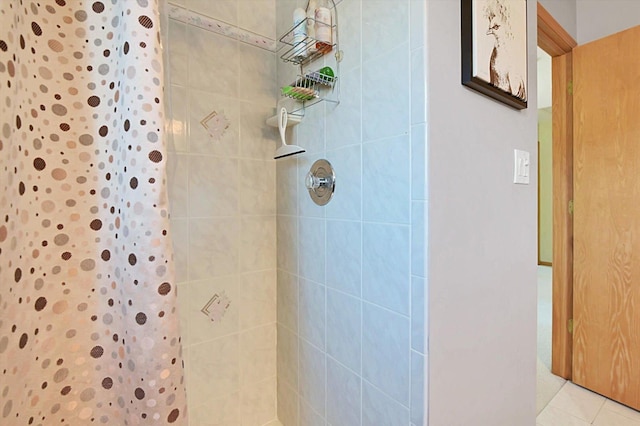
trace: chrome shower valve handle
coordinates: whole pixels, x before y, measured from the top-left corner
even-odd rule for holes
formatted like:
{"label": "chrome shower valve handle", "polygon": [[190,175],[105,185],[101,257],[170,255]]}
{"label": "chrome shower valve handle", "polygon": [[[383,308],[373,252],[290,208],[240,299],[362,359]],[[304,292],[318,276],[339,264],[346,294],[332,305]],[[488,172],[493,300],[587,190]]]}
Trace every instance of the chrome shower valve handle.
{"label": "chrome shower valve handle", "polygon": [[326,160],[322,159],[316,161],[312,166],[305,179],[305,184],[312,199],[316,204],[322,206],[327,204],[331,200],[335,187],[335,174],[331,164]]}

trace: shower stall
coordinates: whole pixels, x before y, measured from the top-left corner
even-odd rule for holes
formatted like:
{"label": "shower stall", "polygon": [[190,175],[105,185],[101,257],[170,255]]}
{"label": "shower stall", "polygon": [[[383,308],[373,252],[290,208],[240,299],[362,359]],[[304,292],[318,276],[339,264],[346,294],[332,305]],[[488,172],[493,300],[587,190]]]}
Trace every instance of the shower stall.
{"label": "shower stall", "polygon": [[[332,12],[340,45],[311,66],[339,68],[340,102],[319,102],[298,111],[299,124],[286,128],[286,140],[302,147],[306,152],[274,161],[274,153],[280,142],[277,129],[264,122],[275,114],[282,87],[295,80],[300,68],[282,60],[281,35],[292,29],[294,9],[307,7],[308,0],[226,0],[222,1],[170,0],[168,6],[168,96],[170,104],[171,140],[168,178],[190,425],[302,426],[321,425],[424,425],[425,243],[426,228],[425,141],[424,1],[336,0]],[[304,180],[314,161],[326,158],[336,171],[336,191],[325,207],[313,203]]]}

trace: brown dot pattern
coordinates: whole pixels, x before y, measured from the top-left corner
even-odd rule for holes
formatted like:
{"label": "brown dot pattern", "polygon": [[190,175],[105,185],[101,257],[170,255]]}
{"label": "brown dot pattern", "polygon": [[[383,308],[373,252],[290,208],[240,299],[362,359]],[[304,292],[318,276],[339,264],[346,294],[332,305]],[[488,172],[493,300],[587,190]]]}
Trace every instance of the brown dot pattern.
{"label": "brown dot pattern", "polygon": [[165,169],[162,60],[158,2],[146,0],[116,1],[0,1],[0,425],[187,425],[186,401],[168,218]]}

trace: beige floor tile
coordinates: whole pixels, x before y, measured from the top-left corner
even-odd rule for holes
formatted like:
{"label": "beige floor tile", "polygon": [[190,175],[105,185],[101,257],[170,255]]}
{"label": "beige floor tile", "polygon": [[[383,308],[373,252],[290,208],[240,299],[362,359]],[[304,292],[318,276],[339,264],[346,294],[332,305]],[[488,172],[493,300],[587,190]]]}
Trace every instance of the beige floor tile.
{"label": "beige floor tile", "polygon": [[640,423],[640,411],[635,410],[623,405],[613,401],[607,400],[604,405],[603,409],[617,413],[625,417],[627,417]]}
{"label": "beige floor tile", "polygon": [[547,406],[537,418],[537,426],[589,426],[590,423],[574,416],[559,408],[551,406]]}
{"label": "beige floor tile", "polygon": [[613,411],[603,408],[597,416],[593,424],[595,426],[640,426],[640,420],[634,420],[629,418],[622,415],[617,412]]}
{"label": "beige floor tile", "polygon": [[568,381],[548,405],[562,410],[576,417],[591,423],[593,421],[605,402],[605,398],[587,390]]}

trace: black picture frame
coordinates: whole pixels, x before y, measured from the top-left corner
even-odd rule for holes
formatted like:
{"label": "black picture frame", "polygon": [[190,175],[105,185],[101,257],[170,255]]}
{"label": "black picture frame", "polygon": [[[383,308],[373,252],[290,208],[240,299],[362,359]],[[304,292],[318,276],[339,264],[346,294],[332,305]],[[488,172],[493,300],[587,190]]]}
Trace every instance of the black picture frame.
{"label": "black picture frame", "polygon": [[[472,89],[518,110],[527,108],[528,89],[527,68],[527,0],[461,0],[462,72],[462,84]],[[489,43],[493,43],[493,48],[487,55]]]}

